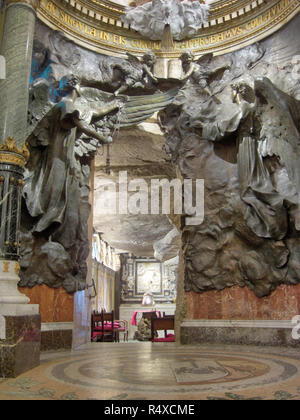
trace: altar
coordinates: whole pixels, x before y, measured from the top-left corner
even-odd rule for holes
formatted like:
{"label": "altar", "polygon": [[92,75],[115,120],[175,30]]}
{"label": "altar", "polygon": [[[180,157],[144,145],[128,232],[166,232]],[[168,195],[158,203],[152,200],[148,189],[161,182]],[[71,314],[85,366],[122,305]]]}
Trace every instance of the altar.
{"label": "altar", "polygon": [[[137,331],[137,326],[142,317],[142,313],[150,311],[156,311],[158,317],[160,312],[161,316],[165,313],[167,315],[174,315],[176,306],[175,304],[165,303],[159,303],[152,306],[145,306],[137,304],[120,304],[120,319],[126,320],[128,323],[128,336],[129,340],[133,340],[135,332]],[[163,335],[163,332],[160,332],[158,336]],[[132,324],[133,321],[136,325]],[[134,314],[136,316],[133,318]]]}

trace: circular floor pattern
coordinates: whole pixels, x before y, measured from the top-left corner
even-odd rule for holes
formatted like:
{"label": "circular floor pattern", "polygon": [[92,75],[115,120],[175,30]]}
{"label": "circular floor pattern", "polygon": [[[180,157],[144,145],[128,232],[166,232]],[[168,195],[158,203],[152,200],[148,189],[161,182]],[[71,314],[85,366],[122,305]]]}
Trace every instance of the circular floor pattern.
{"label": "circular floor pattern", "polygon": [[300,399],[300,352],[295,349],[240,346],[221,346],[211,345],[181,346],[174,343],[128,343],[92,343],[79,351],[42,354],[42,362],[40,366],[14,379],[0,379],[0,399],[39,399],[62,400],[66,399],[131,400],[182,400],[227,399]]}
{"label": "circular floor pattern", "polygon": [[152,393],[162,392],[177,394],[196,392],[210,392],[254,388],[280,383],[298,376],[300,369],[300,361],[285,359],[276,355],[248,354],[241,351],[227,352],[223,350],[215,351],[208,351],[182,346],[170,347],[162,349],[152,347],[150,352],[146,346],[143,351],[139,351],[138,347],[134,347],[134,351],[123,353],[116,349],[112,348],[99,354],[90,354],[88,358],[83,356],[69,360],[65,360],[48,369],[48,375],[60,381],[81,387],[116,390],[137,393],[141,392]]}

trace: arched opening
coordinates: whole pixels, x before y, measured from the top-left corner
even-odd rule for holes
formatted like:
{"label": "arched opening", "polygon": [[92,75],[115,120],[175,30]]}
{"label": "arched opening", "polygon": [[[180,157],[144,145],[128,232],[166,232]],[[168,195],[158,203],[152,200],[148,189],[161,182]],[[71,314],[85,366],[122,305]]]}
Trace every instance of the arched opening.
{"label": "arched opening", "polygon": [[[143,313],[154,311],[158,316],[175,315],[177,291],[177,276],[179,253],[181,243],[180,232],[175,223],[177,215],[172,214],[174,207],[174,190],[170,186],[165,197],[161,185],[172,182],[176,177],[176,168],[164,150],[165,139],[157,123],[155,117],[133,128],[122,129],[115,135],[110,150],[110,169],[108,175],[106,153],[101,151],[95,156],[94,172],[93,226],[94,234],[93,277],[95,284],[96,295],[91,301],[91,311],[114,310],[115,318],[127,321],[129,340],[148,341],[151,337],[151,321],[143,319]],[[154,190],[154,185],[158,185],[159,190]]]}

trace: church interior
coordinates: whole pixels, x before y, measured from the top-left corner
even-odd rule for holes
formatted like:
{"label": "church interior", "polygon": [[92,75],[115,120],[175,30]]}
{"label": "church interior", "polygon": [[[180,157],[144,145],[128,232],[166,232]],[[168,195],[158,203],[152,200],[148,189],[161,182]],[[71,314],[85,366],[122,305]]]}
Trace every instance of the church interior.
{"label": "church interior", "polygon": [[[300,2],[293,0],[0,0],[0,395],[0,400],[112,400],[116,411],[128,401],[140,402],[145,409],[148,401],[180,401],[169,414],[181,414],[186,400],[300,400],[300,158]],[[149,414],[163,414],[148,404]],[[117,411],[104,414],[125,414]]]}

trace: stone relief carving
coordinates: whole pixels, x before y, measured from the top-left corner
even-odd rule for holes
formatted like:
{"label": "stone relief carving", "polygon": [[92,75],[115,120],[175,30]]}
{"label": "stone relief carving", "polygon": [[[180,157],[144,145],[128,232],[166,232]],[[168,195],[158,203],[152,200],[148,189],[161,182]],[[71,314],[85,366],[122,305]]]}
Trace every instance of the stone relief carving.
{"label": "stone relief carving", "polygon": [[203,24],[207,22],[210,6],[201,3],[197,1],[183,0],[185,1],[173,0],[153,0],[153,1],[134,8],[128,7],[124,16],[122,16],[122,21],[130,26],[134,30],[138,31],[143,37],[153,40],[162,40],[166,24],[170,27],[173,38],[179,40],[190,37],[197,33]]}
{"label": "stone relief carving", "polygon": [[[187,50],[182,56],[183,77],[172,90],[160,91],[160,80],[155,81],[150,64],[147,72],[142,64],[131,58],[125,64],[123,59],[94,56],[78,47],[74,59],[51,55],[56,46],[47,41],[35,49],[36,65],[33,72],[30,96],[28,137],[31,154],[24,191],[27,213],[23,218],[23,237],[21,265],[21,285],[32,285],[43,282],[55,288],[61,285],[71,292],[84,287],[86,270],[88,201],[89,187],[89,159],[103,142],[110,142],[114,130],[138,124],[159,110],[159,123],[166,136],[166,150],[178,168],[183,178],[205,179],[205,219],[201,225],[185,227],[182,236],[185,253],[185,289],[200,292],[211,289],[220,289],[234,285],[247,286],[258,296],[265,296],[282,283],[293,284],[299,283],[298,257],[300,252],[299,189],[299,161],[300,104],[299,55],[295,56],[288,65],[279,66],[264,58],[265,52],[261,45],[252,45],[234,53],[216,57],[208,54],[197,61]],[[129,84],[124,68],[136,65],[136,72]],[[148,84],[152,86],[147,95],[132,96],[137,89],[147,90]],[[128,284],[122,292],[124,297],[132,285],[128,266]],[[114,80],[115,70],[124,75],[122,80]],[[72,71],[75,62],[76,74]]]}
{"label": "stone relief carving", "polygon": [[[108,92],[100,89],[104,84],[105,78],[98,65],[98,86],[95,82],[95,73],[83,76],[85,61],[84,49],[75,48],[75,57],[69,52],[63,57],[56,51],[62,43],[60,34],[56,34],[50,43],[48,36],[48,44],[35,43],[33,69],[31,81],[27,139],[31,154],[26,170],[23,193],[25,209],[22,224],[22,234],[20,286],[32,286],[43,283],[53,287],[63,286],[69,293],[85,288],[86,262],[89,250],[87,223],[90,207],[89,201],[90,159],[102,144],[109,144],[115,131],[123,127],[127,127],[143,121],[172,102],[177,89],[163,93],[159,92],[151,95],[131,97],[115,95],[113,85]],[[117,61],[122,68],[122,60],[111,62],[107,57],[107,65],[114,65]],[[99,61],[97,55],[94,59],[94,73]],[[140,64],[141,75],[145,70],[145,64]],[[75,74],[71,73],[75,65],[79,69]]]}
{"label": "stone relief carving", "polygon": [[[38,252],[46,256],[50,273],[62,277],[62,284],[67,290],[76,286],[76,275],[81,274],[83,284],[85,277],[85,261],[88,255],[89,244],[86,236],[89,207],[88,200],[90,167],[77,159],[75,145],[77,136],[95,139],[94,150],[101,144],[112,142],[111,136],[92,127],[92,121],[120,109],[123,103],[116,99],[106,102],[96,89],[90,88],[82,88],[77,77],[69,74],[65,79],[64,84],[65,96],[46,113],[40,113],[41,119],[29,136],[28,140],[31,146],[32,155],[25,176],[25,183],[23,194],[31,221],[30,233],[25,234],[27,241],[23,241],[23,245],[37,243],[32,238],[43,238],[44,242],[38,242],[41,246],[40,251],[36,248],[32,248],[32,254]],[[21,267],[26,269],[26,281],[22,278],[21,284],[32,284],[36,278],[36,272],[32,273],[34,262],[26,263],[21,258]],[[41,104],[40,110],[45,108],[40,96],[35,96],[31,103],[31,112],[37,108],[36,101]],[[54,279],[48,280],[41,272],[41,277],[47,285],[53,286]],[[39,93],[41,89],[42,80],[36,82]],[[28,246],[23,252],[29,255]],[[31,88],[35,91],[35,83]],[[46,105],[50,103],[48,98]]]}
{"label": "stone relief carving", "polygon": [[[282,69],[262,60],[263,52],[260,46],[252,46],[222,59],[224,66],[231,61],[230,72],[221,70],[220,76],[199,86],[197,78],[190,78],[188,82],[180,91],[170,107],[160,112],[159,122],[166,135],[166,149],[178,166],[184,178],[205,178],[205,219],[201,226],[184,228],[183,237],[185,253],[185,289],[199,292],[211,289],[220,289],[234,285],[247,286],[259,297],[267,295],[281,283],[292,284],[299,283],[300,277],[294,272],[300,238],[298,217],[299,211],[299,121],[300,103],[296,96],[298,92],[298,81],[291,77],[297,70],[298,58],[292,60],[293,68]],[[211,68],[216,69],[220,64],[211,57]],[[211,95],[206,91],[210,89]]]}

